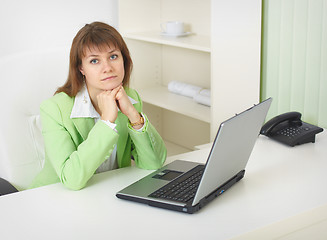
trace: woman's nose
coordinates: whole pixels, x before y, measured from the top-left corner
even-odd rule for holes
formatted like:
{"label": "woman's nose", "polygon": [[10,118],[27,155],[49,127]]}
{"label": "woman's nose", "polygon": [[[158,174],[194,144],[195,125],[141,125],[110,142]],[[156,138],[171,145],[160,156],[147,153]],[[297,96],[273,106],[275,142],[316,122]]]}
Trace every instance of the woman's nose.
{"label": "woman's nose", "polygon": [[112,67],[110,61],[104,61],[103,71],[106,72],[108,72],[112,70]]}

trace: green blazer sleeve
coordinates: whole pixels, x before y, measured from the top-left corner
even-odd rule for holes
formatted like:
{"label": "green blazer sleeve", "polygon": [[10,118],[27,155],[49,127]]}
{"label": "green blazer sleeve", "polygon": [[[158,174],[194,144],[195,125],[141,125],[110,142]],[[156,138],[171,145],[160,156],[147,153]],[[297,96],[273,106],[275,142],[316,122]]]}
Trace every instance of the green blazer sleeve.
{"label": "green blazer sleeve", "polygon": [[[132,146],[132,154],[134,158],[136,165],[141,168],[148,169],[156,169],[162,166],[166,158],[167,152],[165,145],[161,137],[154,127],[149,121],[149,120],[145,114],[143,114],[145,118],[145,124],[142,132],[137,131],[132,128],[130,124],[128,125],[129,133],[131,137],[133,145]],[[133,96],[134,99],[137,99],[138,103],[135,107],[140,113],[143,107],[141,99],[136,91],[132,89],[133,93],[128,92],[128,94]]]}

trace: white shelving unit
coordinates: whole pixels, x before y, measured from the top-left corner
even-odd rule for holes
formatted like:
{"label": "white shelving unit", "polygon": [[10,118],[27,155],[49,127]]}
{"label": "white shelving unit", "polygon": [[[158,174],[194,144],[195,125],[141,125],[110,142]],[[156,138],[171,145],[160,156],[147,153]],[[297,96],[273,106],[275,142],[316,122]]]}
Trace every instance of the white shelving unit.
{"label": "white shelving unit", "polygon": [[160,32],[158,31],[147,31],[147,32],[125,33],[124,36],[125,38],[130,39],[138,40],[147,42],[161,44],[171,46],[179,47],[193,50],[206,52],[210,53],[211,52],[210,45],[210,36],[200,35],[194,33],[190,33],[190,35],[183,37],[176,37],[162,36]]}
{"label": "white shelving unit", "polygon": [[[165,141],[170,156],[192,150],[213,140],[220,121],[226,120],[226,116],[237,113],[243,105],[256,103],[259,99],[259,92],[260,56],[254,50],[260,52],[260,36],[252,37],[253,33],[261,33],[261,0],[241,0],[225,1],[203,0],[199,1],[179,0],[119,0],[119,29],[125,40],[130,50],[134,65],[130,86],[138,91],[144,103],[144,111]],[[179,81],[199,86],[203,88],[211,89],[211,108],[197,103],[192,99],[169,92],[167,86],[170,81]],[[183,21],[185,26],[185,32],[192,32],[188,36],[180,37],[170,37],[162,35],[160,31],[161,23],[174,20]],[[238,46],[237,41],[241,42],[245,39],[251,41],[245,46]],[[233,100],[236,96],[240,99],[239,103]],[[243,48],[249,51],[244,54]],[[243,5],[236,9],[235,5]],[[230,64],[225,67],[224,62]],[[240,24],[239,28],[234,26]],[[253,25],[257,29],[252,29]],[[255,60],[254,64],[250,63]]]}
{"label": "white shelving unit", "polygon": [[[177,112],[198,120],[210,123],[210,107],[202,105],[193,101],[193,99],[179,95],[169,92],[166,86],[159,85],[152,87],[138,89],[143,101],[156,106],[172,111]],[[148,32],[125,33],[123,35],[125,39],[135,40],[175,47],[198,51],[210,53],[210,36],[200,35],[193,33],[185,37],[172,37],[162,36],[159,31],[146,31]]]}
{"label": "white shelving unit", "polygon": [[202,105],[193,101],[193,99],[172,93],[168,91],[166,87],[159,86],[157,87],[152,87],[138,90],[139,94],[142,96],[142,100],[147,103],[158,106],[159,107],[165,109],[182,114],[195,119],[205,122],[210,123],[210,107]]}
{"label": "white shelving unit", "polygon": [[[170,0],[119,0],[120,22],[119,28],[129,47],[134,64],[133,74],[130,85],[138,91],[144,103],[144,111],[148,116],[151,122],[165,140],[169,156],[193,150],[194,146],[204,144],[210,141],[210,132],[211,112],[210,107],[199,104],[190,98],[169,92],[167,86],[169,82],[174,80],[200,86],[204,88],[210,88],[210,0],[194,1],[182,0],[178,1]],[[183,21],[186,27],[185,31],[190,32],[186,37],[175,37],[163,36],[160,31],[160,23],[171,20],[178,20]],[[206,14],[201,20],[194,18],[194,11],[203,10]]]}

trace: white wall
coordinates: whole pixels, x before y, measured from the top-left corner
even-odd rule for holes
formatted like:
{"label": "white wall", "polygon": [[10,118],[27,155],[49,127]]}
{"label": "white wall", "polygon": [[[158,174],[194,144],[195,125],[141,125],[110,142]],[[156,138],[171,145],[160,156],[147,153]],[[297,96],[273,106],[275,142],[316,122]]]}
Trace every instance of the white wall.
{"label": "white wall", "polygon": [[69,47],[73,38],[76,33],[85,23],[89,23],[97,20],[109,23],[114,26],[118,26],[118,0],[49,0],[0,0],[0,28],[1,32],[0,45],[0,58],[17,53],[28,51],[42,51],[60,46]]}

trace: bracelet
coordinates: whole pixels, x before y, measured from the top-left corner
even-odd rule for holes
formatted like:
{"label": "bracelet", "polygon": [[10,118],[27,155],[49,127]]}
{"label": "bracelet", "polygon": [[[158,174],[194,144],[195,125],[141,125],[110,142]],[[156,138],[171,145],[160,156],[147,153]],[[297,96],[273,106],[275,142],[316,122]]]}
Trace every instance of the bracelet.
{"label": "bracelet", "polygon": [[130,123],[132,127],[137,125],[141,125],[144,124],[144,119],[140,114],[140,118],[139,121],[132,123]]}

